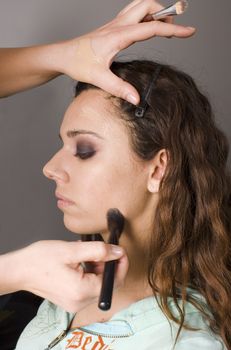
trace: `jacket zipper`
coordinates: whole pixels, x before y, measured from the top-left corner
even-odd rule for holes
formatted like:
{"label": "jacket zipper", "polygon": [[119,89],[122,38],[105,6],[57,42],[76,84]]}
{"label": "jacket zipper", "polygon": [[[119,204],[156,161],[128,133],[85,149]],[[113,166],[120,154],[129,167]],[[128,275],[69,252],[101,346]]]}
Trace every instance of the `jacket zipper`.
{"label": "jacket zipper", "polygon": [[68,331],[67,330],[63,330],[65,331],[61,331],[63,332],[55,338],[47,347],[45,350],[49,350],[51,349],[64,339],[66,336]]}
{"label": "jacket zipper", "polygon": [[132,333],[122,334],[124,335],[118,335],[108,334],[98,333],[94,331],[89,330],[85,330],[85,329],[81,327],[77,328],[85,332],[90,334],[104,337],[115,338],[121,338],[128,337],[132,335]]}
{"label": "jacket zipper", "polygon": [[[92,331],[87,330],[87,332],[84,328],[78,327],[80,328],[75,328],[85,332],[86,333],[99,336],[110,338],[123,338],[128,337],[132,335],[132,333],[131,333],[120,335],[107,334],[99,333]],[[45,350],[49,350],[51,349],[64,339],[67,335],[69,330],[65,330],[63,331],[62,331],[60,335],[59,335],[49,344]],[[73,328],[72,331],[74,330]]]}

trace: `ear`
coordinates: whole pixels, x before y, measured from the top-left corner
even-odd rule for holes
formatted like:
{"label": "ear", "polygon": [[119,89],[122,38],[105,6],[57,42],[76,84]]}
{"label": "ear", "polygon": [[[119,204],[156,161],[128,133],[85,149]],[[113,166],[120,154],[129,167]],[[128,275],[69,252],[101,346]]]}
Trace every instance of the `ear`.
{"label": "ear", "polygon": [[150,167],[147,185],[148,191],[152,193],[157,193],[159,190],[159,186],[162,179],[164,175],[166,168],[168,159],[168,155],[167,150],[163,149],[158,152],[158,153],[150,162]]}

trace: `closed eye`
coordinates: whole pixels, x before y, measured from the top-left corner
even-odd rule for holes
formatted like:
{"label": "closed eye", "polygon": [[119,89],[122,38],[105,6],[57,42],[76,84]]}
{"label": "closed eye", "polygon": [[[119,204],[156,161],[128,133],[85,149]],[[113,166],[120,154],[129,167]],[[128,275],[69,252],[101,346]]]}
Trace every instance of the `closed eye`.
{"label": "closed eye", "polygon": [[87,159],[91,157],[96,153],[95,149],[92,144],[90,144],[87,142],[78,142],[77,145],[77,150],[75,156],[79,157],[81,159]]}
{"label": "closed eye", "polygon": [[86,152],[76,151],[78,152],[74,155],[77,157],[80,157],[78,158],[85,160],[83,159],[87,159],[93,156],[95,156],[93,155],[97,152],[93,151]]}

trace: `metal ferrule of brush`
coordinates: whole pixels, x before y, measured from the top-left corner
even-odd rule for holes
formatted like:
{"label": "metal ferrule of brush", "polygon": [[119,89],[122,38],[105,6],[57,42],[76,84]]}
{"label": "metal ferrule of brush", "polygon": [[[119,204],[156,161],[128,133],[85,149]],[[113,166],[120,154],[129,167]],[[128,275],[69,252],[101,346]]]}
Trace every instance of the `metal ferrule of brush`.
{"label": "metal ferrule of brush", "polygon": [[177,15],[176,7],[175,5],[171,5],[171,6],[165,8],[151,15],[154,20],[158,20],[167,17],[165,16]]}

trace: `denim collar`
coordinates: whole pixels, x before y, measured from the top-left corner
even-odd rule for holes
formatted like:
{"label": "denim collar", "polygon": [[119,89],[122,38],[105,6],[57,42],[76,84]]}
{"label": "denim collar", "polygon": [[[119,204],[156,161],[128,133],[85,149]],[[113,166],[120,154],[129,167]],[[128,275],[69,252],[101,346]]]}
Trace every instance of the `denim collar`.
{"label": "denim collar", "polygon": [[[97,332],[105,334],[106,331],[111,334],[112,330],[114,333],[119,332],[130,332],[131,335],[152,326],[158,325],[162,322],[166,322],[166,318],[165,314],[161,311],[157,301],[154,296],[150,296],[131,304],[131,305],[126,308],[114,314],[111,319],[106,322],[102,323],[96,323],[85,326],[80,328],[86,331],[95,331],[97,328]],[[188,314],[198,312],[198,310],[190,303],[186,303],[186,313]],[[178,312],[174,303],[172,299],[169,301],[169,305],[172,310],[177,316]],[[203,300],[203,297],[195,293],[194,296],[196,296]]]}
{"label": "denim collar", "polygon": [[163,318],[163,314],[160,312],[158,312],[159,307],[156,301],[155,297],[151,296],[143,299],[131,304],[130,306],[125,309],[121,310],[113,315],[111,319],[106,322],[100,323],[94,323],[80,328],[87,332],[93,332],[100,333],[104,335],[109,334],[117,336],[123,334],[131,335],[156,323],[159,323]]}

